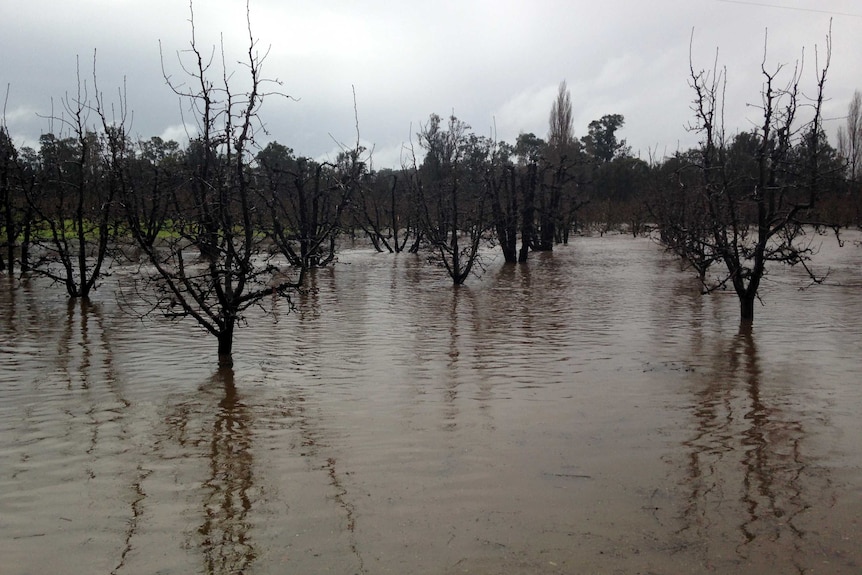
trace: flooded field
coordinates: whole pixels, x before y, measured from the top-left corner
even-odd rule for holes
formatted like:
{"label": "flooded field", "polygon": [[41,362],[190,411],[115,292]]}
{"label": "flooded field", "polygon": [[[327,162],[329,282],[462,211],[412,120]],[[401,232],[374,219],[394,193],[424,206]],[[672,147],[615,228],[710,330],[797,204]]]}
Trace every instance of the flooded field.
{"label": "flooded field", "polygon": [[[40,281],[3,281],[0,296],[0,569],[3,575],[87,573],[136,574],[265,574],[802,573],[859,574],[862,560],[862,248],[825,238],[815,265],[831,271],[826,284],[799,291],[809,282],[796,270],[774,270],[765,285],[752,329],[740,329],[734,294],[700,295],[693,277],[648,239],[585,237],[516,268],[490,259],[483,277],[454,290],[445,275],[417,257],[347,249],[334,267],[311,274],[312,291],[296,300],[300,313],[260,315],[238,332],[233,371],[217,370],[215,340],[189,323],[141,322],[117,306],[113,286],[105,284],[90,304],[68,303],[63,291]],[[124,270],[117,268],[110,281],[122,282]]]}

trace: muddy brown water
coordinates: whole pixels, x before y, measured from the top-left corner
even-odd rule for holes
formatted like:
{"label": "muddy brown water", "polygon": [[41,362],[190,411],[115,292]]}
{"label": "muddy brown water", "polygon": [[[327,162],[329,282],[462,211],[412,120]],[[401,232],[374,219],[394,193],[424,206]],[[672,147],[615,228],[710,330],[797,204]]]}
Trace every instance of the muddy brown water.
{"label": "muddy brown water", "polygon": [[297,300],[301,313],[255,317],[238,335],[233,372],[214,369],[215,341],[189,324],[137,321],[117,307],[111,285],[103,286],[92,305],[68,304],[61,290],[36,281],[4,283],[0,298],[0,573],[6,574],[561,573],[862,573],[862,248],[824,238],[817,266],[830,269],[829,283],[806,290],[800,271],[777,270],[769,276],[753,330],[740,330],[734,295],[700,296],[691,276],[649,240],[614,236],[582,239],[516,268],[491,259],[482,277],[457,290],[418,257],[345,250],[336,266],[313,273],[314,291]]}

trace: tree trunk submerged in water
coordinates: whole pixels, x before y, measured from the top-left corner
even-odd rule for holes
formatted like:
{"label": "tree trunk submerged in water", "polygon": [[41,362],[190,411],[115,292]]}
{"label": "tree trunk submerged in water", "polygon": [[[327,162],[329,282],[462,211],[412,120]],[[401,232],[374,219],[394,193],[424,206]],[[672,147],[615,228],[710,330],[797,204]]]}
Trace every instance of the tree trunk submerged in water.
{"label": "tree trunk submerged in water", "polygon": [[739,294],[740,310],[740,318],[741,324],[752,324],[754,317],[754,306],[756,299],[756,294],[749,295],[747,294]]}
{"label": "tree trunk submerged in water", "polygon": [[220,367],[233,367],[232,350],[234,326],[234,321],[226,322],[226,325],[222,331],[218,333],[217,337],[218,345],[218,363]]}

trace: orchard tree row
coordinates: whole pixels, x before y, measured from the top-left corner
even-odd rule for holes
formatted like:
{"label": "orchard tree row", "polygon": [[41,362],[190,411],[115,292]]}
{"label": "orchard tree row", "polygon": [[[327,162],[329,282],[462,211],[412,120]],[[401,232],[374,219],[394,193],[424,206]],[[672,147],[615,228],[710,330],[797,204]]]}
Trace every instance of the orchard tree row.
{"label": "orchard tree row", "polygon": [[0,269],[13,273],[43,275],[63,286],[70,297],[87,299],[113,264],[124,261],[141,263],[135,290],[148,312],[193,319],[217,338],[221,362],[230,363],[234,331],[249,307],[301,289],[305,271],[334,262],[340,234],[365,239],[378,251],[422,253],[446,270],[454,285],[463,284],[481,265],[480,246],[498,245],[506,262],[524,264],[532,251],[550,251],[579,231],[648,233],[657,228],[657,238],[696,270],[707,291],[732,285],[740,297],[742,319],[751,320],[759,283],[771,262],[804,265],[812,253],[804,239],[808,230],[861,224],[859,177],[862,137],[859,95],[854,98],[837,150],[829,144],[822,127],[822,107],[829,53],[820,64],[811,98],[803,97],[800,68],[763,67],[762,125],[730,136],[723,132],[723,70],[690,71],[694,118],[691,129],[702,136],[699,147],[647,162],[635,157],[619,135],[625,118],[613,113],[591,122],[581,139],[574,136],[572,100],[564,81],[551,105],[546,139],[522,133],[513,144],[478,135],[460,119],[431,114],[410,143],[401,169],[372,170],[371,155],[355,141],[330,162],[302,157],[264,133],[259,111],[265,98],[286,97],[279,83],[266,78],[250,25],[242,79],[196,44],[192,9],[190,49],[178,53],[183,77],[164,76],[169,87],[186,102],[198,126],[185,147],[156,137],[134,141],[127,133],[125,93],[109,102],[98,88],[95,60],[89,82],[80,76],[76,92],[62,100],[63,112],[52,119],[53,129],[40,138],[39,149],[17,148],[2,126],[0,135]]}

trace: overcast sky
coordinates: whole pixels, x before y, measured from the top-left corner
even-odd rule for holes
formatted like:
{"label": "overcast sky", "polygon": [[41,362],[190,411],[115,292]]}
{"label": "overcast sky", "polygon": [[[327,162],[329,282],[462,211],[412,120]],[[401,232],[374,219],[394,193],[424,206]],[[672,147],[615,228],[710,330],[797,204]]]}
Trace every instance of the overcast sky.
{"label": "overcast sky", "polygon": [[[832,27],[832,60],[827,83],[827,132],[834,135],[855,89],[862,89],[862,3],[857,0],[766,0],[755,2],[720,0],[397,0],[251,0],[251,25],[261,53],[270,47],[263,76],[280,80],[292,99],[269,97],[260,114],[273,139],[314,158],[334,157],[338,143],[355,141],[354,88],[362,143],[373,148],[375,167],[398,166],[402,148],[431,113],[454,114],[471,125],[475,132],[513,143],[519,132],[547,135],[548,114],[560,81],[566,79],[572,95],[576,137],[584,136],[590,121],[615,112],[626,117],[621,136],[644,159],[694,145],[697,139],[685,129],[692,118],[688,78],[690,49],[696,68],[711,68],[716,55],[727,71],[726,125],[730,132],[750,129],[757,119],[761,84],[760,69],[767,31],[767,66],[794,65],[804,56],[803,87],[814,88],[816,48],[824,64],[827,33]],[[128,107],[133,113],[132,133],[142,139],[157,135],[184,143],[187,109],[165,84],[161,66],[160,43],[166,71],[179,81],[183,76],[177,54],[190,46],[189,3],[185,0],[0,0],[0,81],[6,90],[5,124],[17,144],[35,145],[39,135],[52,129],[46,115],[60,111],[62,97],[76,94],[76,57],[80,60],[80,76],[92,87],[94,51],[98,85],[108,101],[118,102],[117,90],[125,81]],[[241,67],[234,65],[249,49],[244,0],[196,0],[194,10],[198,45],[210,49],[223,35],[228,66],[237,71],[236,86],[243,89]]]}

